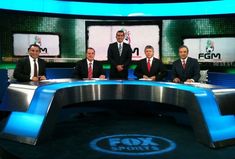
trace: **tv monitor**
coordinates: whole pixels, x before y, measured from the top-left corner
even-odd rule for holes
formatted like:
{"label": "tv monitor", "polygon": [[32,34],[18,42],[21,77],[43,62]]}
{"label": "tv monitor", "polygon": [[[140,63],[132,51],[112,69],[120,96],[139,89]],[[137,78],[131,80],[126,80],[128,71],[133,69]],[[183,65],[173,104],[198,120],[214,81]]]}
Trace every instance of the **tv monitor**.
{"label": "tv monitor", "polygon": [[38,34],[32,33],[13,33],[13,52],[14,56],[27,56],[28,54],[28,52],[27,51],[30,44],[36,44],[40,46],[40,50],[41,50],[40,56],[51,57],[55,57],[60,56],[60,44],[59,35],[42,33],[41,34],[37,33]]}
{"label": "tv monitor", "polygon": [[185,38],[183,41],[184,45],[188,46],[191,58],[192,57],[198,59],[199,62],[204,63],[204,62],[209,63],[230,63],[235,62],[235,36],[233,37],[203,37]]}

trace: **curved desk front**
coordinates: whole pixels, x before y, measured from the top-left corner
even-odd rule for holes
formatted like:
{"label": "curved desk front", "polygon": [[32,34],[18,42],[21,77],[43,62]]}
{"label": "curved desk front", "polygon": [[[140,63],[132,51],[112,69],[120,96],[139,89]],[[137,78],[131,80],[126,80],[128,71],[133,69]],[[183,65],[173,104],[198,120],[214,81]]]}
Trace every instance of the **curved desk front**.
{"label": "curved desk front", "polygon": [[231,106],[235,100],[235,89],[224,89],[220,87],[204,84],[187,85],[161,82],[141,81],[111,81],[107,80],[101,81],[74,81],[70,79],[65,80],[50,80],[44,83],[11,84],[8,88],[6,99],[6,107],[0,109],[12,111],[0,134],[0,137],[24,143],[35,145],[40,141],[50,136],[53,131],[59,111],[60,111],[61,107],[71,104],[89,101],[108,100],[132,100],[149,101],[169,104],[173,106],[178,106],[186,109],[191,121],[194,132],[198,141],[213,148],[229,145],[235,143],[235,108]]}

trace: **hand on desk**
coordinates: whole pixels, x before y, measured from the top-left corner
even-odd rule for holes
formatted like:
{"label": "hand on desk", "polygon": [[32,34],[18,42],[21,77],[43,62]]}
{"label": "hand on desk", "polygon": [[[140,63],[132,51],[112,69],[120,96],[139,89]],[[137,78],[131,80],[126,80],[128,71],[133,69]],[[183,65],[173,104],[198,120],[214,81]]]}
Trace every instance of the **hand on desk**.
{"label": "hand on desk", "polygon": [[195,81],[192,79],[188,79],[184,82],[188,82],[191,83]]}
{"label": "hand on desk", "polygon": [[99,79],[105,79],[105,75],[101,75],[100,74]]}
{"label": "hand on desk", "polygon": [[38,77],[34,77],[33,76],[32,81],[35,82],[43,80],[46,80],[46,77],[44,76],[39,76]]}
{"label": "hand on desk", "polygon": [[145,75],[143,75],[143,79],[154,80],[152,81],[156,80],[156,76],[153,76],[149,77]]}
{"label": "hand on desk", "polygon": [[174,78],[173,81],[175,83],[180,83],[181,82],[179,78]]}

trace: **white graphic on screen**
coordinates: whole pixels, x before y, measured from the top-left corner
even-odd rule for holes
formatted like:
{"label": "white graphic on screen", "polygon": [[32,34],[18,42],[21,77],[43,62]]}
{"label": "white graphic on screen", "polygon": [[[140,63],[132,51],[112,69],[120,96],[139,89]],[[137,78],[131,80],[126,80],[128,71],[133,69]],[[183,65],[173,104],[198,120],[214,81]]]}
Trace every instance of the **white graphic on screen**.
{"label": "white graphic on screen", "polygon": [[59,41],[59,37],[58,35],[40,34],[28,34],[17,33],[13,34],[13,39],[14,55],[17,56],[27,56],[28,54],[27,50],[30,44],[36,44],[40,46],[41,50],[40,56],[59,56],[60,54]]}
{"label": "white graphic on screen", "polygon": [[192,38],[184,39],[184,45],[188,46],[189,50],[189,56],[194,58],[198,59],[199,62],[210,62],[214,63],[219,62],[234,62],[235,60],[235,37],[220,37],[222,38],[217,37],[215,38]]}

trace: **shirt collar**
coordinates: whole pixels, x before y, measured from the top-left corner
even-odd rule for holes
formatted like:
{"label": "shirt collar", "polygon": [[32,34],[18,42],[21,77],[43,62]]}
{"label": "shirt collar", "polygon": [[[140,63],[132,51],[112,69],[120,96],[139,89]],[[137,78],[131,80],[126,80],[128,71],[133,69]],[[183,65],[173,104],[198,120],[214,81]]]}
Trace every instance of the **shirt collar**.
{"label": "shirt collar", "polygon": [[117,42],[118,46],[120,43],[122,47],[123,46],[123,42],[119,43],[120,42]]}
{"label": "shirt collar", "polygon": [[[150,62],[152,62],[153,58],[152,56],[150,59]],[[148,58],[146,58],[146,59],[148,63]]]}
{"label": "shirt collar", "polygon": [[[30,61],[34,61],[34,60],[29,54],[29,57]],[[38,58],[35,59],[37,63],[38,59]]]}
{"label": "shirt collar", "polygon": [[183,60],[184,60],[186,64],[188,57],[184,58],[186,59],[181,59],[181,62],[183,62]]}
{"label": "shirt collar", "polygon": [[86,59],[87,61],[88,66],[90,62],[91,63],[93,64],[94,63],[94,59],[93,61],[88,61],[90,60]]}

